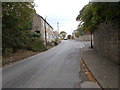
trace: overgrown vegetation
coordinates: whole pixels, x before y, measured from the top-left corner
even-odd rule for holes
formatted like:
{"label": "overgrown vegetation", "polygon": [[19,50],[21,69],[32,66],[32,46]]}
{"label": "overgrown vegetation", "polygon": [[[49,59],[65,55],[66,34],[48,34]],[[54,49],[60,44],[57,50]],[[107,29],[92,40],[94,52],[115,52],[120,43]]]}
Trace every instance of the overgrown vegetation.
{"label": "overgrown vegetation", "polygon": [[36,37],[34,37],[33,39],[32,37],[32,42],[30,44],[30,48],[29,49],[36,52],[39,51],[43,51],[47,50],[47,48],[43,43],[43,42],[40,38]]}
{"label": "overgrown vegetation", "polygon": [[3,56],[5,55],[9,55],[11,53],[15,52],[19,49],[28,49],[34,51],[38,51],[45,50],[46,48],[43,43],[41,39],[40,40],[40,35],[36,34],[31,32],[32,27],[33,13],[34,12],[35,12],[33,3],[27,2],[3,2],[2,5],[2,52]]}
{"label": "overgrown vegetation", "polygon": [[110,3],[106,2],[98,2],[100,3],[96,2],[91,2],[93,3],[90,3],[83,8],[80,12],[76,19],[78,21],[80,21],[79,31],[82,32],[87,32],[91,31],[90,32],[94,31],[99,24],[103,22],[106,22],[107,20],[120,19],[120,2],[108,2]]}

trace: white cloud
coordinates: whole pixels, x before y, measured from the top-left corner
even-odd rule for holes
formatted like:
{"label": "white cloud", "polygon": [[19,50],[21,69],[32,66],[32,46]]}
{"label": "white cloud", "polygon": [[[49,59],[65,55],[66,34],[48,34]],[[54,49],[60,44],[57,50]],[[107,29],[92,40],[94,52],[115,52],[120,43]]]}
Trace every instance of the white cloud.
{"label": "white cloud", "polygon": [[71,34],[73,31],[74,30],[77,28],[78,22],[75,21],[76,18],[79,13],[79,12],[83,7],[85,5],[90,1],[88,0],[35,0],[35,4],[39,7],[36,7],[36,9],[37,13],[45,18],[47,15],[47,20],[51,25],[51,27],[52,25],[55,31],[57,28],[57,22],[61,23],[59,25],[60,31],[64,30],[65,31],[69,34]]}

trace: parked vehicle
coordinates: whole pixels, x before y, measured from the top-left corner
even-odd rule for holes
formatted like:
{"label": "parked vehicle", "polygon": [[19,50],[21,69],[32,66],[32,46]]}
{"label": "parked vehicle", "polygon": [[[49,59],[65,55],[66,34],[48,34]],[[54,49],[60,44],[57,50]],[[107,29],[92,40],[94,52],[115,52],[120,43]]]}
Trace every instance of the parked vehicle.
{"label": "parked vehicle", "polygon": [[67,40],[67,38],[64,38],[64,40]]}

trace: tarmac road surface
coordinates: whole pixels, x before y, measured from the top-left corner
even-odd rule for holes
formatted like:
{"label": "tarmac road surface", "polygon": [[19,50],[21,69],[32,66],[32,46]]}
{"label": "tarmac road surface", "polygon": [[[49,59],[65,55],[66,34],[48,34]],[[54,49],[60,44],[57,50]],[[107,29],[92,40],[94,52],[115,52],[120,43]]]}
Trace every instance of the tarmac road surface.
{"label": "tarmac road surface", "polygon": [[80,78],[79,80],[80,62],[80,53],[81,43],[73,40],[63,40],[59,45],[47,51],[36,55],[28,58],[24,60],[18,62],[8,67],[4,68],[3,69],[2,74],[3,72],[3,78],[2,76],[3,82],[3,88],[79,88],[80,84],[79,86]]}

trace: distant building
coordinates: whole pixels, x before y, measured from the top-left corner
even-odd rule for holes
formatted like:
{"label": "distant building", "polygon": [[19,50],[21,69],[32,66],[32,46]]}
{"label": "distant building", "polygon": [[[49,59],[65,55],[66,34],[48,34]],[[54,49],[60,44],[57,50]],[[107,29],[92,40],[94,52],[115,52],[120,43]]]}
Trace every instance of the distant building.
{"label": "distant building", "polygon": [[47,42],[51,42],[53,39],[53,27],[41,16],[35,13],[34,14],[33,21],[33,25],[32,32],[40,33],[41,37],[42,40],[45,41],[45,26],[46,28],[46,32]]}

